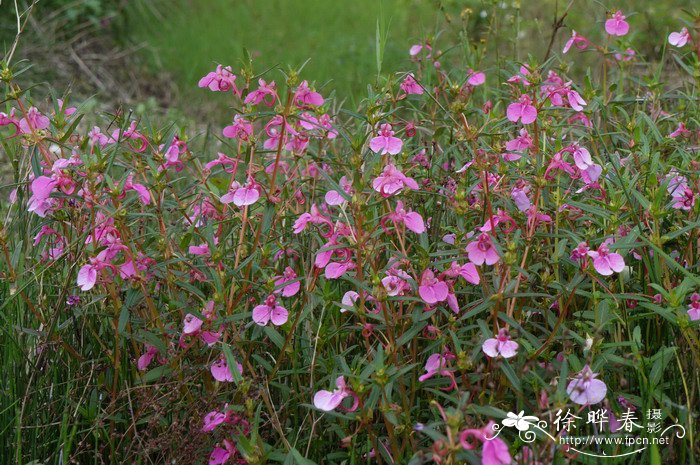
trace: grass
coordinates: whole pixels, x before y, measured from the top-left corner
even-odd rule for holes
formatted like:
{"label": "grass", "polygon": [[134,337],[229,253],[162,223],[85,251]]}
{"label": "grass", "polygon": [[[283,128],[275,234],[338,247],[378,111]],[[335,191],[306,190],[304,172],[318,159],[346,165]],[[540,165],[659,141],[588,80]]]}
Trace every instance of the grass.
{"label": "grass", "polygon": [[[255,59],[257,73],[274,66],[300,68],[305,62],[304,73],[326,88],[335,90],[341,95],[357,95],[365,92],[365,86],[373,81],[377,74],[375,44],[378,21],[382,16],[389,31],[383,58],[383,69],[394,70],[407,62],[409,47],[434,27],[435,11],[430,2],[417,2],[409,0],[360,0],[349,2],[336,2],[297,0],[243,0],[235,3],[227,0],[209,0],[193,3],[179,0],[180,8],[167,10],[157,3],[153,6],[142,3],[132,24],[137,40],[144,40],[152,51],[153,59],[170,72],[183,87],[193,87],[199,78],[219,63],[229,64],[238,69],[245,47]],[[158,28],[148,27],[161,13],[164,17]]]}

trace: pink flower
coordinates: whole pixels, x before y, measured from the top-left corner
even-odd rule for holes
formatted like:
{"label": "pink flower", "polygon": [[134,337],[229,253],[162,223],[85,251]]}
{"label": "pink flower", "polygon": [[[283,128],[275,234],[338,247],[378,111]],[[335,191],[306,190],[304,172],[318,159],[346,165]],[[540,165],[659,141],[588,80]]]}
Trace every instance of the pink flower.
{"label": "pink flower", "polygon": [[[515,187],[511,193],[511,197],[515,203],[517,207],[521,212],[528,211],[531,206],[531,202],[527,194],[526,190]],[[487,224],[489,223],[487,220]]]}
{"label": "pink flower", "polygon": [[354,291],[347,291],[344,295],[341,301],[342,307],[340,307],[340,313],[344,313],[348,311],[348,308],[353,308],[355,303],[359,298],[359,294]]}
{"label": "pink flower", "polygon": [[320,106],[324,104],[324,99],[319,93],[312,91],[309,87],[308,82],[305,80],[300,83],[297,89],[294,96],[293,100],[299,108],[311,105],[316,106]]}
{"label": "pink flower", "polygon": [[406,176],[391,163],[386,165],[382,172],[373,182],[373,189],[381,194],[382,196],[387,197],[399,192],[405,187],[415,190],[419,189],[417,182],[413,179]]}
{"label": "pink flower", "polygon": [[625,62],[630,61],[635,57],[636,53],[633,48],[628,48],[623,52],[618,52],[614,54],[615,59],[618,61],[623,61]]}
{"label": "pink flower", "polygon": [[346,260],[341,262],[335,262],[327,264],[324,271],[324,276],[328,279],[338,279],[348,271],[353,269],[357,266],[350,260]]}
{"label": "pink flower", "polygon": [[692,210],[695,204],[696,195],[691,189],[686,187],[682,192],[675,191],[672,198],[674,202],[672,205],[673,208],[688,211]]}
{"label": "pink flower", "polygon": [[502,155],[505,161],[514,161],[520,159],[521,155],[518,153],[511,153],[514,152],[526,152],[535,146],[526,128],[522,128],[519,133],[519,136],[506,142],[505,148],[510,152]]}
{"label": "pink flower", "polygon": [[158,353],[158,349],[154,346],[146,344],[146,350],[139,358],[137,362],[137,369],[140,371],[145,371],[148,367],[157,353]]}
{"label": "pink flower", "polygon": [[236,453],[236,449],[234,444],[228,440],[224,438],[224,448],[218,446],[214,448],[209,458],[208,465],[222,465],[228,461],[230,457]]}
{"label": "pink flower", "polygon": [[273,82],[267,83],[263,79],[259,79],[259,88],[256,90],[249,93],[244,100],[245,105],[251,104],[256,105],[263,102],[268,106],[273,106],[277,98],[276,89],[276,84]]}
{"label": "pink flower", "polygon": [[423,45],[421,44],[415,44],[410,47],[409,51],[409,55],[412,57],[416,57],[424,48],[427,52],[428,59],[431,55],[432,51],[432,47],[428,44]]}
{"label": "pink flower", "polygon": [[669,34],[668,39],[669,44],[680,48],[686,45],[690,38],[689,30],[685,27],[683,27],[680,32],[673,32]]}
{"label": "pink flower", "polygon": [[691,302],[689,305],[687,312],[691,321],[695,321],[700,320],[700,295],[697,293],[693,293],[691,296]]}
{"label": "pink flower", "polygon": [[234,181],[229,189],[229,191],[220,198],[221,203],[227,204],[233,202],[236,206],[241,207],[254,204],[260,197],[259,189],[255,181],[251,178],[246,186],[243,186],[236,181]]}
{"label": "pink flower", "polygon": [[[217,381],[222,382],[233,382],[234,380],[233,376],[225,358],[222,354],[217,361],[213,363],[210,369],[212,375]],[[238,371],[242,375],[243,371],[241,363],[236,363]]]}
{"label": "pink flower", "polygon": [[275,291],[277,294],[281,292],[283,297],[291,297],[295,295],[299,292],[301,283],[297,279],[297,275],[293,269],[290,266],[286,267],[282,276],[276,276],[274,284],[276,288],[277,287],[283,286],[282,288]]}
{"label": "pink flower", "polygon": [[584,171],[594,164],[589,151],[585,148],[581,147],[577,144],[573,144],[563,151],[570,151],[574,159],[575,164],[580,170]]}
{"label": "pink flower", "polygon": [[604,399],[607,393],[607,386],[603,381],[596,379],[597,374],[592,372],[589,366],[585,365],[581,371],[577,374],[567,386],[566,391],[574,403],[581,405],[590,405],[599,403]]}
{"label": "pink flower", "polygon": [[517,353],[519,346],[517,342],[511,340],[507,329],[501,328],[497,336],[494,338],[487,339],[482,345],[482,351],[488,356],[494,358],[499,356],[499,355],[506,359],[513,357],[518,354]]}
{"label": "pink flower", "polygon": [[587,102],[582,98],[578,92],[572,89],[568,89],[566,94],[568,102],[571,108],[576,111],[579,112],[583,110],[583,106],[587,106]]}
{"label": "pink flower", "polygon": [[477,240],[473,241],[467,245],[466,249],[470,261],[476,265],[482,265],[485,263],[488,265],[492,265],[496,263],[501,259],[489,235],[485,233],[482,233]]}
{"label": "pink flower", "polygon": [[128,191],[132,190],[137,192],[140,200],[143,205],[149,205],[151,200],[151,196],[149,190],[142,184],[133,182],[133,175],[129,175],[126,180],[124,184],[124,191]]}
{"label": "pink flower", "polygon": [[381,282],[386,291],[388,296],[392,296],[403,295],[410,290],[410,286],[407,281],[410,277],[405,271],[393,267],[387,270],[387,276],[382,278]]}
{"label": "pink flower", "polygon": [[313,402],[315,407],[323,411],[329,412],[336,409],[347,396],[352,396],[354,400],[353,404],[349,409],[345,409],[349,412],[356,410],[359,404],[359,399],[357,396],[347,385],[343,376],[339,376],[336,380],[336,388],[334,391],[320,390],[314,395]]}
{"label": "pink flower", "polygon": [[212,411],[205,415],[203,422],[204,424],[202,428],[202,432],[208,432],[212,431],[219,425],[223,423],[226,418],[226,414],[216,411]]}
{"label": "pink flower", "polygon": [[471,69],[468,71],[467,84],[474,87],[485,84],[486,74],[482,72],[477,72]]}
{"label": "pink flower", "polygon": [[323,236],[326,237],[330,237],[333,233],[333,224],[331,220],[321,214],[321,213],[315,203],[311,207],[310,212],[303,213],[295,222],[293,226],[293,233],[298,234],[305,230],[308,224],[326,224],[329,228],[329,232]]}
{"label": "pink flower", "polygon": [[442,280],[435,277],[433,272],[430,269],[426,269],[423,273],[420,281],[419,290],[419,294],[423,301],[431,305],[438,303],[447,299],[449,291],[447,284]]}
{"label": "pink flower", "polygon": [[209,161],[205,166],[206,171],[209,172],[216,166],[222,166],[224,171],[225,172],[230,174],[235,173],[238,165],[238,161],[231,158],[227,156],[221,152],[217,152],[217,159]]}
{"label": "pink flower", "polygon": [[[129,126],[124,132],[119,129],[115,129],[112,134],[110,142],[116,143],[122,140],[126,140],[131,148],[138,153],[144,152],[148,146],[148,139],[136,129],[137,125],[137,121],[132,121]],[[137,141],[140,145],[135,145],[130,141]]]}
{"label": "pink flower", "polygon": [[531,100],[529,96],[525,94],[522,94],[518,102],[511,103],[507,108],[507,118],[512,122],[517,122],[521,119],[522,124],[532,124],[537,118],[537,109],[531,104]]}
{"label": "pink flower", "polygon": [[610,252],[606,244],[604,243],[599,247],[597,251],[591,251],[587,252],[589,257],[593,258],[593,264],[596,271],[602,275],[607,276],[611,275],[615,272],[620,272],[624,269],[625,265],[623,258],[620,254]]}
{"label": "pink flower", "polygon": [[501,438],[494,438],[493,439],[484,441],[482,449],[482,465],[509,465],[513,462],[507,445]]}
{"label": "pink flower", "polygon": [[77,284],[83,291],[87,291],[93,288],[96,283],[97,277],[98,267],[92,264],[86,264],[80,268],[77,278]]}
{"label": "pink flower", "polygon": [[448,369],[447,365],[448,361],[452,360],[456,357],[449,353],[445,353],[445,355],[438,353],[433,353],[428,358],[425,365],[425,369],[426,373],[422,375],[418,378],[420,382],[423,382],[438,374],[447,377],[451,380],[451,384],[446,388],[441,388],[441,390],[451,390],[457,387],[453,372]]}
{"label": "pink flower", "polygon": [[27,112],[26,117],[21,119],[19,123],[19,127],[21,132],[25,134],[28,134],[34,131],[46,129],[50,124],[49,118],[40,113],[37,108],[31,106]]}
{"label": "pink flower", "polygon": [[422,216],[416,212],[410,211],[406,211],[403,206],[403,202],[398,201],[395,211],[389,214],[388,218],[395,223],[404,223],[406,228],[418,234],[422,234],[426,229]]}
{"label": "pink flower", "polygon": [[[329,190],[326,194],[324,198],[326,203],[331,206],[343,205],[347,202],[345,198],[342,194],[334,190]],[[339,184],[343,191],[350,197],[354,192],[352,185],[345,175],[340,180]]]}
{"label": "pink flower", "polygon": [[400,85],[400,88],[408,95],[412,94],[419,95],[424,93],[423,87],[419,85],[412,74],[408,74],[404,80]]}
{"label": "pink flower", "polygon": [[450,269],[445,272],[446,276],[455,277],[460,276],[468,282],[472,284],[478,285],[480,282],[480,277],[476,268],[474,264],[470,262],[463,265],[459,265],[456,261],[452,261]]}
{"label": "pink flower", "polygon": [[203,321],[194,315],[189,312],[185,317],[183,321],[183,334],[187,335],[191,335],[197,333],[201,328]]}
{"label": "pink flower", "polygon": [[615,36],[623,36],[627,34],[629,30],[629,24],[624,20],[626,19],[622,12],[618,10],[613,16],[605,22],[605,29],[608,34]]}
{"label": "pink flower", "polygon": [[225,127],[224,128],[222,133],[226,138],[240,139],[244,141],[248,141],[253,132],[253,128],[252,123],[240,115],[235,115],[233,120],[233,124]]}
{"label": "pink flower", "polygon": [[690,136],[692,133],[688,130],[683,122],[680,122],[677,128],[672,132],[669,135],[670,138],[675,138],[683,136]]}
{"label": "pink flower", "polygon": [[59,113],[63,113],[66,116],[70,116],[76,113],[77,109],[76,107],[69,107],[65,106],[65,104],[64,100],[60,99],[56,99],[58,105],[58,109]]}
{"label": "pink flower", "polygon": [[567,41],[565,45],[562,53],[566,54],[570,49],[573,44],[580,50],[584,49],[588,47],[589,43],[588,39],[580,35],[574,30],[572,30],[572,34],[571,38]]}
{"label": "pink flower", "polygon": [[264,304],[256,306],[253,310],[252,316],[255,323],[261,326],[265,326],[271,321],[273,325],[280,326],[286,323],[288,319],[288,311],[283,307],[277,304],[275,295],[269,295]]}
{"label": "pink flower", "polygon": [[217,91],[226,92],[230,90],[237,94],[240,93],[235,85],[236,76],[233,74],[230,66],[222,67],[222,65],[218,65],[215,71],[210,72],[199,80],[198,85],[199,88],[208,88],[212,91]]}
{"label": "pink flower", "polygon": [[384,154],[388,153],[392,155],[398,154],[401,150],[403,143],[401,139],[394,137],[394,133],[390,124],[382,124],[380,130],[379,135],[370,141],[370,148],[376,153]]}
{"label": "pink flower", "polygon": [[210,256],[210,252],[209,245],[208,243],[204,243],[200,245],[193,245],[189,246],[188,251],[190,254],[194,255],[207,257]]}
{"label": "pink flower", "polygon": [[36,214],[44,218],[53,205],[52,200],[50,200],[50,196],[59,181],[46,176],[39,176],[32,181],[31,188],[32,195],[29,200],[28,211]]}

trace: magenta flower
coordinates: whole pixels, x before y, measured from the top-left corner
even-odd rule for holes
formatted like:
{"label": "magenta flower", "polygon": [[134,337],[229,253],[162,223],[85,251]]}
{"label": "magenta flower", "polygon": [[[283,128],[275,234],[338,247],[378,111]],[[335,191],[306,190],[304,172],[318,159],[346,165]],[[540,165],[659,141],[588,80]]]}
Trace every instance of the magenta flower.
{"label": "magenta flower", "polygon": [[328,279],[338,279],[348,271],[355,269],[356,265],[350,260],[346,260],[341,262],[333,262],[326,265],[324,272],[324,276]]}
{"label": "magenta flower", "polygon": [[187,313],[183,321],[183,334],[188,335],[196,334],[202,328],[203,321],[191,313]]}
{"label": "magenta flower", "polygon": [[443,355],[439,353],[433,353],[428,358],[425,365],[425,373],[418,378],[421,383],[439,374],[450,379],[451,383],[447,388],[440,388],[446,391],[451,390],[457,387],[456,381],[454,375],[451,370],[449,370],[447,365],[449,360],[454,360],[455,356],[450,353],[446,353]]}
{"label": "magenta flower", "polygon": [[21,132],[25,134],[28,134],[34,131],[46,129],[50,124],[49,118],[40,113],[37,108],[31,106],[26,114],[26,117],[21,119],[19,123],[19,127]]}
{"label": "magenta flower", "polygon": [[463,265],[459,265],[455,260],[451,264],[450,269],[445,272],[446,276],[455,277],[460,276],[468,282],[472,284],[478,285],[480,282],[480,277],[476,268],[474,264],[470,262]]}
{"label": "magenta flower", "polygon": [[475,87],[484,84],[486,78],[485,73],[481,72],[477,72],[471,69],[468,71],[467,84],[470,86]]}
{"label": "magenta flower", "polygon": [[680,122],[677,128],[672,132],[669,135],[670,138],[675,138],[685,136],[690,136],[692,133],[687,128],[683,122]]}
{"label": "magenta flower", "polygon": [[599,247],[597,251],[587,251],[587,255],[593,259],[593,264],[596,271],[602,275],[607,276],[611,275],[615,272],[619,273],[624,269],[625,265],[623,257],[619,254],[615,253],[609,251],[608,246],[604,243]]}
{"label": "magenta flower", "polygon": [[396,224],[403,222],[406,228],[418,234],[422,234],[426,230],[422,215],[412,211],[407,211],[404,209],[403,202],[398,201],[395,211],[389,214],[388,218]]}
{"label": "magenta flower", "polygon": [[53,202],[50,198],[50,196],[59,181],[46,176],[39,176],[32,181],[31,188],[32,195],[29,200],[28,211],[36,214],[44,218],[53,205]]}
{"label": "magenta flower", "polygon": [[228,138],[239,139],[244,141],[248,141],[253,132],[253,128],[252,123],[240,115],[235,115],[233,120],[233,124],[225,127],[222,132],[224,136]]}
{"label": "magenta flower", "polygon": [[[329,190],[326,194],[324,198],[326,203],[331,206],[343,205],[343,204],[347,203],[345,197],[338,192],[334,190]],[[340,180],[339,184],[343,191],[349,196],[355,193],[351,183],[346,176],[342,176]]]}
{"label": "magenta flower", "polygon": [[509,465],[513,462],[507,445],[504,441],[499,438],[493,438],[495,439],[488,440],[483,443],[482,452],[482,465]]}
{"label": "magenta flower", "polygon": [[563,49],[562,53],[566,54],[572,46],[576,46],[578,49],[582,50],[588,47],[589,43],[588,39],[580,35],[574,30],[572,30],[572,35],[570,39],[568,39]]}
{"label": "magenta flower", "polygon": [[339,376],[336,380],[336,388],[334,391],[320,390],[314,395],[313,402],[315,407],[323,411],[328,412],[334,410],[341,405],[342,401],[347,397],[353,397],[354,401],[352,406],[345,410],[349,412],[355,411],[359,405],[359,399],[356,393],[347,385],[343,376]]}
{"label": "magenta flower", "polygon": [[251,104],[256,105],[263,102],[268,106],[273,106],[277,99],[276,86],[275,81],[268,83],[264,80],[259,78],[259,88],[256,90],[251,92],[245,97],[244,102],[246,105]]}
{"label": "magenta flower", "polygon": [[501,259],[489,235],[485,233],[482,233],[477,240],[473,241],[467,245],[466,249],[470,261],[476,265],[482,265],[485,263],[488,265],[492,265],[496,263]]}
{"label": "magenta flower", "polygon": [[93,288],[97,281],[97,277],[98,267],[92,264],[87,264],[81,267],[78,273],[77,280],[77,284],[83,291],[87,291]]}
{"label": "magenta flower", "polygon": [[388,153],[392,155],[398,154],[401,151],[403,143],[401,139],[393,136],[392,126],[386,123],[381,125],[379,135],[370,141],[370,149],[376,153],[384,154]]}
{"label": "magenta flower", "polygon": [[405,187],[414,190],[418,190],[419,187],[416,181],[412,178],[406,176],[391,163],[386,165],[382,172],[373,182],[373,189],[381,194],[382,196],[387,197],[399,192]]}
{"label": "magenta flower", "polygon": [[222,465],[228,461],[231,456],[236,454],[237,450],[235,446],[230,440],[225,439],[223,440],[224,448],[218,446],[214,448],[209,458],[208,465]]}
{"label": "magenta flower", "polygon": [[537,118],[537,109],[531,104],[531,100],[529,96],[525,94],[522,94],[518,102],[511,103],[507,108],[507,118],[512,122],[518,122],[519,119],[524,124],[532,124]]}
{"label": "magenta flower", "polygon": [[599,375],[592,372],[589,366],[585,365],[581,371],[570,382],[566,388],[566,392],[574,403],[581,405],[590,405],[599,403],[604,399],[607,393],[607,385],[602,381],[595,378]]}
{"label": "magenta flower", "polygon": [[[234,380],[233,375],[228,365],[225,357],[221,355],[218,360],[213,363],[210,368],[211,374],[217,381],[222,382],[233,382]],[[237,362],[236,367],[241,375],[243,374],[243,369],[241,364]]]}
{"label": "magenta flower", "polygon": [[293,233],[298,234],[305,230],[308,224],[326,224],[329,228],[329,232],[325,234],[321,234],[325,237],[330,237],[333,233],[334,226],[330,219],[322,215],[315,203],[311,205],[310,212],[306,212],[299,216],[299,217],[295,222],[293,226]]}
{"label": "magenta flower", "polygon": [[253,309],[252,316],[255,323],[261,326],[265,326],[271,321],[273,325],[280,326],[286,323],[288,319],[288,311],[283,307],[276,303],[276,297],[273,295],[269,295],[263,304],[257,306]]}
{"label": "magenta flower", "polygon": [[229,189],[229,191],[220,198],[221,203],[227,204],[232,202],[239,207],[247,206],[255,203],[260,197],[260,192],[258,187],[254,180],[251,178],[246,186],[243,186],[236,181],[233,182]]}
{"label": "magenta flower", "polygon": [[410,286],[407,280],[411,277],[404,271],[395,267],[393,267],[387,270],[387,275],[381,281],[382,284],[386,291],[388,296],[392,296],[403,295],[409,291],[410,291]]}
{"label": "magenta flower", "polygon": [[694,292],[691,296],[691,302],[689,305],[687,312],[691,321],[695,321],[700,320],[700,294]]}
{"label": "magenta flower", "polygon": [[408,74],[404,80],[400,85],[400,88],[408,95],[414,94],[415,95],[419,95],[424,93],[423,89],[414,78],[413,74]]}
{"label": "magenta flower", "polygon": [[216,411],[212,411],[205,415],[203,422],[204,424],[202,428],[202,432],[208,432],[213,431],[216,427],[224,422],[226,418],[226,414]]}
{"label": "magenta flower", "polygon": [[324,98],[317,92],[312,91],[309,87],[308,82],[305,80],[300,83],[297,89],[293,98],[293,100],[296,104],[300,108],[312,105],[313,106],[320,106],[324,104]]}
{"label": "magenta flower", "polygon": [[139,358],[137,362],[137,369],[140,371],[145,371],[152,362],[154,357],[158,354],[158,350],[156,347],[146,343],[146,350]]}
{"label": "magenta flower", "polygon": [[282,276],[276,276],[274,283],[275,287],[283,286],[282,288],[275,291],[277,293],[281,293],[283,297],[291,297],[295,295],[299,292],[301,283],[297,279],[297,275],[293,269],[290,266],[286,267]]}
{"label": "magenta flower", "polygon": [[572,109],[578,112],[582,111],[583,107],[587,105],[587,102],[582,98],[578,92],[572,89],[568,89],[566,93],[568,103]]}
{"label": "magenta flower", "polygon": [[673,201],[672,208],[677,209],[688,211],[692,210],[695,204],[696,194],[689,188],[687,187],[680,192],[678,190],[674,191],[672,199]]}
{"label": "magenta flower", "polygon": [[343,296],[341,302],[342,306],[340,308],[340,313],[344,313],[348,311],[348,308],[353,308],[355,303],[360,297],[358,293],[354,291],[347,291]]}
{"label": "magenta flower", "polygon": [[412,57],[416,57],[424,48],[426,51],[428,59],[431,56],[432,52],[432,47],[428,44],[422,45],[424,44],[415,44],[410,47],[409,51],[409,55]]}
{"label": "magenta flower", "polygon": [[[115,129],[112,134],[110,142],[115,143],[121,140],[126,140],[131,148],[137,152],[140,153],[144,152],[148,147],[148,139],[136,129],[137,125],[137,121],[132,121],[129,126],[124,132],[119,129]],[[138,142],[138,145],[134,145],[131,141]]]}
{"label": "magenta flower", "polygon": [[199,80],[198,85],[199,88],[208,88],[212,91],[217,91],[226,92],[232,89],[235,94],[240,93],[235,84],[236,76],[234,75],[230,66],[223,67],[222,65],[218,65],[215,71],[210,72]]}
{"label": "magenta flower", "polygon": [[605,22],[605,29],[608,34],[615,36],[623,36],[627,34],[629,30],[629,24],[625,21],[626,18],[619,9],[612,17]]}
{"label": "magenta flower", "polygon": [[510,339],[510,335],[507,329],[501,328],[495,338],[487,339],[482,345],[482,351],[488,356],[494,358],[501,356],[506,359],[516,356],[519,347],[518,343]]}
{"label": "magenta flower", "polygon": [[438,303],[447,299],[449,291],[447,284],[442,280],[435,277],[433,272],[429,269],[426,269],[422,274],[419,286],[419,294],[423,301],[431,305]]}
{"label": "magenta flower", "polygon": [[562,150],[563,151],[570,151],[572,154],[575,163],[578,168],[583,171],[587,170],[590,166],[595,165],[591,157],[590,152],[586,148],[582,147],[577,144],[574,144]]}
{"label": "magenta flower", "polygon": [[690,34],[687,28],[683,27],[680,32],[673,32],[669,34],[668,39],[668,43],[679,48],[685,46],[690,39]]}
{"label": "magenta flower", "polygon": [[521,158],[521,153],[511,153],[514,152],[525,152],[534,147],[532,139],[526,128],[522,128],[519,133],[519,136],[506,142],[505,148],[510,152],[502,155],[505,161],[514,161]]}

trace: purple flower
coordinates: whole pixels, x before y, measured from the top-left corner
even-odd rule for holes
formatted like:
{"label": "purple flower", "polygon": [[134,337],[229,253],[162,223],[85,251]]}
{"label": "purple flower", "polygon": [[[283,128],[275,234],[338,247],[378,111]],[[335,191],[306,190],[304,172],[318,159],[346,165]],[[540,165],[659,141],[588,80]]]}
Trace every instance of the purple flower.
{"label": "purple flower", "polygon": [[607,386],[603,381],[596,379],[598,373],[593,373],[589,366],[585,365],[581,371],[569,383],[566,390],[572,401],[577,404],[582,405],[590,405],[599,403],[604,399],[607,393]]}

